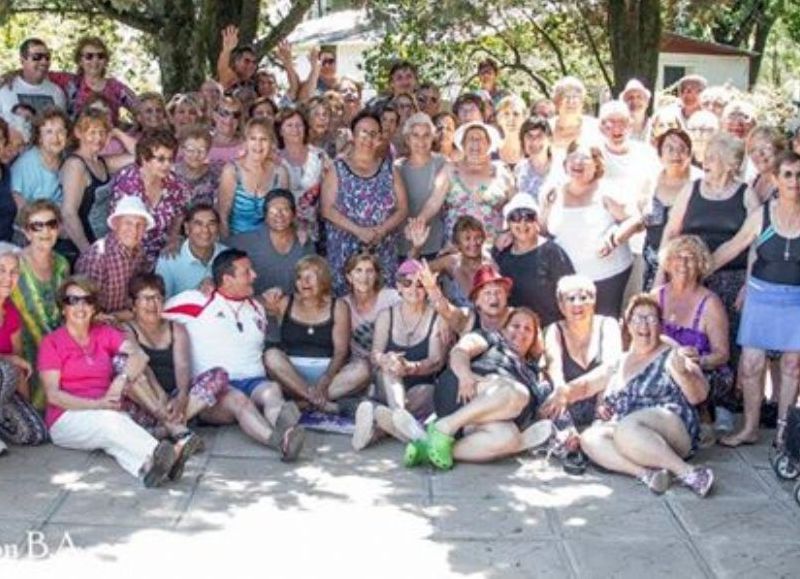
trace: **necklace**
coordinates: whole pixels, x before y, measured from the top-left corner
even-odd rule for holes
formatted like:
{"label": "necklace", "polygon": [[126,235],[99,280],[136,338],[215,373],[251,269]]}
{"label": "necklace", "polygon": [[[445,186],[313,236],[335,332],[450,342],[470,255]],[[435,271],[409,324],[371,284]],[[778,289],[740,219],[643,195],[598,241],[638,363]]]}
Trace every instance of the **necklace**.
{"label": "necklace", "polygon": [[790,251],[791,239],[787,237],[785,242],[785,246],[783,255],[784,261],[789,261],[790,257]]}
{"label": "necklace", "polygon": [[244,333],[244,327],[242,322],[240,321],[239,316],[243,307],[247,304],[247,300],[243,300],[237,310],[234,307],[230,305],[229,300],[223,297],[223,302],[233,315],[234,316],[237,329],[240,333]]}

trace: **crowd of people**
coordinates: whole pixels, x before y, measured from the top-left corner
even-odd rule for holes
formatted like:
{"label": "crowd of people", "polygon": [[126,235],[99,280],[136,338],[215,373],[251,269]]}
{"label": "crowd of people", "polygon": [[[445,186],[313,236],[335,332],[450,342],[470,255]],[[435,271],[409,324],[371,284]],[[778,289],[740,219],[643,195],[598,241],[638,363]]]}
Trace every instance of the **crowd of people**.
{"label": "crowd of people", "polygon": [[[224,29],[217,77],[183,94],[137,93],[108,74],[109,47],[93,36],[77,42],[74,73],[50,71],[50,51],[42,39],[29,38],[20,45],[20,69],[5,75],[0,97],[0,337],[0,438],[15,445],[53,444],[83,450],[103,449],[148,487],[179,479],[187,461],[205,445],[194,429],[197,424],[232,424],[288,461],[296,460],[305,444],[304,412],[351,419],[353,449],[360,451],[388,436],[406,442],[405,464],[450,469],[456,461],[491,461],[543,445],[556,449],[568,472],[581,472],[588,462],[635,477],[657,494],[676,481],[704,497],[714,485],[714,471],[690,460],[700,446],[751,444],[759,439],[762,405],[777,404],[776,447],[784,444],[787,411],[797,403],[800,368],[800,133],[765,125],[741,93],[690,74],[657,99],[635,78],[620,95],[590,114],[586,88],[578,78],[561,78],[548,98],[529,103],[503,87],[500,67],[490,58],[477,64],[478,90],[466,89],[448,104],[436,84],[422,80],[414,63],[399,60],[388,73],[388,92],[363,103],[361,83],[337,74],[335,49],[312,49],[308,78],[297,75],[290,45],[281,43],[277,56],[289,82],[282,88],[251,47],[240,45],[235,27]],[[744,421],[736,431],[735,414],[743,409]]]}

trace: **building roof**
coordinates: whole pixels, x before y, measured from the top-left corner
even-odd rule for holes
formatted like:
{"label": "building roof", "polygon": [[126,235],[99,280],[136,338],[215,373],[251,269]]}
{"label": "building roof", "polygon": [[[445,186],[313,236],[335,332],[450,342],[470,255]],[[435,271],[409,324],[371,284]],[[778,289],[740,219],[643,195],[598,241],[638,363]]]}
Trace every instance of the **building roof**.
{"label": "building roof", "polygon": [[664,32],[661,39],[660,52],[665,53],[675,53],[726,56],[737,56],[756,57],[758,53],[730,46],[698,39],[671,32]]}
{"label": "building roof", "polygon": [[334,12],[324,16],[303,21],[288,37],[289,42],[300,45],[308,44],[372,43],[377,41],[380,35],[372,26],[365,9],[358,10],[347,10]]}

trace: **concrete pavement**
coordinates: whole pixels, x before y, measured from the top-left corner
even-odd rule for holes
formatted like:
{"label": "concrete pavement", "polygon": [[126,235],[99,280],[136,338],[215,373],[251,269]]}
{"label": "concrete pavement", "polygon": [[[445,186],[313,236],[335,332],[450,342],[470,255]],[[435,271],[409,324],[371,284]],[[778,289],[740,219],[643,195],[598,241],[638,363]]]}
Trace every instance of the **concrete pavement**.
{"label": "concrete pavement", "polygon": [[164,576],[174,571],[182,576],[293,577],[648,577],[800,577],[800,509],[791,496],[792,484],[778,483],[767,462],[767,432],[760,445],[731,450],[719,448],[703,451],[696,460],[713,466],[718,480],[712,497],[702,500],[679,486],[658,498],[633,479],[592,470],[579,477],[565,475],[555,463],[527,456],[491,465],[459,465],[447,474],[426,469],[407,470],[401,465],[402,445],[384,441],[356,455],[350,448],[347,436],[312,434],[299,464],[283,465],[276,455],[249,442],[236,428],[202,429],[209,449],[191,462],[181,483],[155,490],[144,489],[106,456],[57,449],[51,445],[39,448],[14,448],[0,459],[0,572],[3,578],[51,576],[53,572],[84,577],[115,570]]}

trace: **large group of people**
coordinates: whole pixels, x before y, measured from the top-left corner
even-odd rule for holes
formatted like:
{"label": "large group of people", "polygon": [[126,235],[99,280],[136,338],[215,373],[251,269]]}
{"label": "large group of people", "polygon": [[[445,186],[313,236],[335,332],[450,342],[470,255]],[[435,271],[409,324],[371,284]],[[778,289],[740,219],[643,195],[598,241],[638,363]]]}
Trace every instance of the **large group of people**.
{"label": "large group of people", "polygon": [[[290,45],[281,42],[277,55],[289,84],[280,88],[272,71],[258,67],[259,57],[230,26],[223,31],[217,76],[183,94],[137,93],[108,74],[109,47],[97,37],[77,42],[74,73],[50,71],[50,52],[44,40],[29,37],[20,47],[20,68],[4,76],[0,102],[0,446],[52,443],[74,449],[103,449],[148,487],[179,479],[187,461],[204,447],[195,425],[237,424],[247,436],[293,462],[305,444],[304,413],[334,415],[351,424],[353,449],[360,451],[388,436],[405,442],[405,465],[450,469],[455,462],[486,462],[549,444],[573,474],[588,460],[610,471],[632,475],[657,494],[675,481],[704,497],[714,485],[714,472],[690,460],[700,446],[750,444],[759,439],[762,404],[777,403],[776,447],[783,447],[788,409],[797,404],[800,362],[800,141],[781,127],[765,126],[744,95],[691,74],[658,99],[636,78],[592,115],[582,80],[567,76],[554,85],[551,98],[529,102],[505,88],[500,67],[490,58],[477,63],[478,89],[466,88],[449,106],[436,83],[424,82],[412,62],[398,61],[389,70],[388,92],[363,103],[361,83],[337,74],[335,49],[311,50],[309,77],[297,75]],[[736,431],[736,413],[743,409],[744,421]]]}

